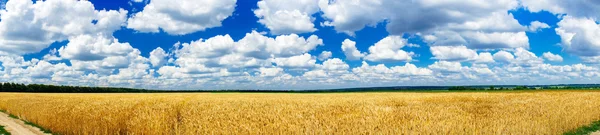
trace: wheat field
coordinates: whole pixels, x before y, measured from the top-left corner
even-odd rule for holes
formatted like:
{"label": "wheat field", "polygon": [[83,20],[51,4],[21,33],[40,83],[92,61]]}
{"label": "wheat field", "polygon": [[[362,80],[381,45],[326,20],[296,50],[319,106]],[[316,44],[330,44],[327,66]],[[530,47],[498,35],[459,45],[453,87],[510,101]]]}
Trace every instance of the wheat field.
{"label": "wheat field", "polygon": [[534,92],[477,92],[411,93],[407,92],[296,94],[268,93],[173,93],[139,94],[44,94],[22,93],[0,93],[0,108],[25,120],[33,122],[56,133],[67,135],[76,134],[541,134],[558,134],[600,120],[600,92],[586,91],[538,91]]}

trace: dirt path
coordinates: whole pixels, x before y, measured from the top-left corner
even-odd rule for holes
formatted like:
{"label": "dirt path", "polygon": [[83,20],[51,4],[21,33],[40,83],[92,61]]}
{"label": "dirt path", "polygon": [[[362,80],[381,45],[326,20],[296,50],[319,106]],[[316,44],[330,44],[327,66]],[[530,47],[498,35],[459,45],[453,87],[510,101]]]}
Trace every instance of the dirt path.
{"label": "dirt path", "polygon": [[597,131],[590,134],[591,135],[600,135],[600,131]]}
{"label": "dirt path", "polygon": [[20,120],[12,118],[10,118],[7,114],[3,113],[0,112],[0,125],[6,126],[4,128],[13,135],[46,135],[37,128],[24,124],[24,122]]}

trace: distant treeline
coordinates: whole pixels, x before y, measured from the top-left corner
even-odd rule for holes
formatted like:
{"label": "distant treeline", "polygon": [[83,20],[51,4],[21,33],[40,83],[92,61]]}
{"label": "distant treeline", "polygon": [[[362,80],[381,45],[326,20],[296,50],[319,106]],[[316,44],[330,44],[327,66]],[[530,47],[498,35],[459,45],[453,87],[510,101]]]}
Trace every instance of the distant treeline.
{"label": "distant treeline", "polygon": [[153,90],[141,89],[125,88],[103,87],[66,86],[47,85],[39,84],[32,84],[4,83],[0,83],[0,92],[25,92],[48,93],[155,93],[178,92],[261,92],[284,93],[319,93],[342,92],[383,92],[406,91],[437,91],[441,90],[454,91],[488,91],[511,90],[527,90],[550,89],[600,89],[600,85],[594,84],[584,84],[562,85],[547,85],[525,86],[409,86],[387,87],[352,88],[340,89],[314,90],[304,90],[300,91],[288,90]]}
{"label": "distant treeline", "polygon": [[30,92],[53,93],[113,93],[136,92],[152,92],[152,91],[141,89],[121,88],[99,87],[92,87],[70,86],[59,86],[51,85],[31,84],[27,85],[23,84],[13,83],[0,83],[0,92]]}
{"label": "distant treeline", "polygon": [[453,91],[465,91],[482,90],[527,90],[544,89],[540,87],[538,88],[532,87],[532,88],[525,86],[506,87],[498,87],[492,86],[485,88],[487,87],[478,87],[460,86],[452,86],[448,88],[448,90]]}
{"label": "distant treeline", "polygon": [[594,85],[574,85],[570,86],[566,85],[561,85],[557,86],[551,85],[546,85],[544,86],[521,86],[501,87],[491,86],[487,87],[477,86],[452,86],[448,88],[448,90],[453,91],[466,91],[487,90],[537,90],[550,89],[548,90],[555,89],[600,89],[600,86]]}

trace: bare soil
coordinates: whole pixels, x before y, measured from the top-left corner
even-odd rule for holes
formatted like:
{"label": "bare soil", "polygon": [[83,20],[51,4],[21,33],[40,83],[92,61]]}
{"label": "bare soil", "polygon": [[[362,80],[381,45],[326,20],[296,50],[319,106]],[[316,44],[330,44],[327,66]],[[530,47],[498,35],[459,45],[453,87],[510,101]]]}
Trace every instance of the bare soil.
{"label": "bare soil", "polygon": [[40,128],[33,127],[29,125],[26,125],[23,121],[9,117],[9,115],[4,113],[1,113],[0,111],[0,125],[6,126],[4,128],[13,135],[47,135],[38,129]]}

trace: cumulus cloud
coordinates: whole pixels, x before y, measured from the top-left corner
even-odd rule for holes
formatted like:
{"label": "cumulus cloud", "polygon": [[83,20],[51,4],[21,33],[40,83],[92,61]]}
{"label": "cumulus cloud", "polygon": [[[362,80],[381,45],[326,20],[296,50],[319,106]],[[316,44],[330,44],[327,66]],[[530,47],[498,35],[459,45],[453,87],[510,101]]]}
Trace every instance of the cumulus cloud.
{"label": "cumulus cloud", "polygon": [[81,35],[69,39],[69,43],[65,46],[61,47],[58,51],[61,57],[68,59],[74,60],[87,61],[101,60],[106,58],[110,56],[124,56],[133,51],[135,49],[128,43],[119,43],[117,39],[110,37],[104,37],[104,35]]}
{"label": "cumulus cloud", "polygon": [[159,47],[150,52],[149,60],[153,67],[159,67],[165,64],[166,64],[168,54],[161,48]]}
{"label": "cumulus cloud", "polygon": [[543,64],[543,59],[538,57],[534,53],[527,50],[523,48],[517,48],[515,52],[514,53],[515,59],[514,63],[519,65],[528,67],[537,65],[542,64]]}
{"label": "cumulus cloud", "polygon": [[576,55],[583,56],[600,56],[600,39],[596,37],[600,37],[600,25],[595,21],[591,19],[581,18],[576,18],[569,16],[565,16],[558,24],[558,28],[555,29],[557,34],[561,37],[561,45],[565,51]]}
{"label": "cumulus cloud", "polygon": [[584,57],[580,57],[583,62],[583,63],[596,64],[600,63],[600,56],[582,56]]}
{"label": "cumulus cloud", "polygon": [[386,61],[411,61],[412,59],[412,55],[415,55],[411,52],[407,52],[400,49],[407,45],[407,40],[399,36],[388,36],[379,41],[369,48],[369,54],[365,56],[365,59],[369,61],[379,62]]}
{"label": "cumulus cloud", "polygon": [[[375,26],[379,23],[383,22],[387,22],[386,28],[389,33],[393,35],[400,35],[407,33],[423,35],[426,42],[436,46],[452,46],[465,45],[470,48],[477,49],[492,49],[529,47],[529,40],[525,33],[528,28],[519,24],[519,23],[507,10],[513,9],[518,7],[518,1],[512,0],[488,1],[470,1],[466,2],[458,1],[424,1],[402,2],[390,0],[372,1],[359,1],[343,0],[333,1],[321,0],[319,4],[327,21],[323,23],[326,26],[333,26],[337,31],[346,33],[350,35],[366,26]],[[404,9],[400,14],[397,9]]]}
{"label": "cumulus cloud", "polygon": [[[460,24],[473,19],[484,18],[495,12],[505,12],[518,6],[518,2],[513,0],[485,1],[471,1],[467,2],[461,1],[423,1],[403,2],[391,0],[369,1],[340,0],[336,1],[320,0],[319,5],[323,12],[323,16],[329,21],[323,23],[329,26],[333,26],[338,31],[350,34],[367,26],[373,26],[385,20],[389,22],[386,27],[391,34],[400,34],[406,32],[421,32],[431,30],[438,26],[443,26],[452,23]],[[403,9],[403,12],[396,12],[398,9]]]}
{"label": "cumulus cloud", "polygon": [[477,58],[478,56],[477,52],[473,50],[469,49],[465,46],[433,46],[429,48],[434,57],[432,58],[435,59],[449,61],[462,61],[473,60]]}
{"label": "cumulus cloud", "polygon": [[515,58],[513,57],[515,56],[510,53],[506,51],[498,51],[500,52],[496,52],[493,56],[493,59],[496,61],[507,63],[508,63],[512,62]]}
{"label": "cumulus cloud", "polygon": [[179,0],[175,1],[165,0],[152,0],[143,10],[142,12],[135,13],[128,21],[127,27],[142,32],[149,32],[156,33],[162,30],[172,35],[182,35],[204,30],[208,28],[219,27],[222,21],[231,16],[235,9],[236,0]]}
{"label": "cumulus cloud", "polygon": [[527,7],[527,9],[533,12],[538,12],[543,10],[551,12],[555,14],[566,14],[571,16],[582,17],[590,17],[594,19],[600,19],[600,1],[588,0],[573,1],[553,0],[521,0],[522,4]]}
{"label": "cumulus cloud", "polygon": [[279,76],[285,74],[284,70],[283,68],[273,67],[274,68],[269,68],[261,67],[259,70],[260,74],[259,75],[263,77],[272,77]]}
{"label": "cumulus cloud", "polygon": [[313,22],[315,19],[311,16],[320,10],[316,0],[264,0],[258,2],[258,9],[254,10],[255,15],[260,18],[258,22],[264,25],[271,30],[271,33],[277,35],[281,34],[302,33],[313,32],[317,30],[314,26]]}
{"label": "cumulus cloud", "polygon": [[445,72],[461,72],[463,68],[461,63],[459,62],[455,62],[441,61],[437,61],[427,67],[431,68],[429,69]]}
{"label": "cumulus cloud", "polygon": [[480,54],[476,57],[474,62],[477,63],[494,63],[495,61],[491,53],[487,52],[481,52],[483,53],[478,53]]}
{"label": "cumulus cloud", "polygon": [[532,21],[529,27],[528,26],[529,31],[534,32],[536,32],[542,29],[550,28],[551,27],[547,24],[542,22],[537,21],[533,21],[533,23]]}
{"label": "cumulus cloud", "polygon": [[365,53],[361,53],[356,47],[356,42],[353,41],[348,39],[346,39],[342,42],[342,46],[341,48],[345,55],[347,60],[358,60],[365,56],[366,55]]}
{"label": "cumulus cloud", "polygon": [[562,62],[563,61],[563,57],[559,56],[561,55],[554,54],[550,52],[545,52],[544,54],[543,52],[543,57],[546,59],[550,61],[558,62]]}
{"label": "cumulus cloud", "polygon": [[476,32],[468,32],[463,34],[470,39],[466,41],[470,43],[467,45],[471,48],[480,49],[488,49],[509,48],[529,48],[529,40],[525,32],[518,32],[514,33],[506,32],[494,32],[490,33]]}
{"label": "cumulus cloud", "polygon": [[35,4],[31,1],[21,0],[14,0],[6,2],[6,9],[0,10],[0,40],[0,51],[17,54],[36,53],[46,48],[53,42],[66,40],[69,36],[75,36],[83,34],[92,34],[101,33],[109,36],[114,31],[120,29],[126,19],[127,11],[122,9],[118,11],[112,10],[95,10],[93,4],[88,1],[60,0],[37,1]]}
{"label": "cumulus cloud", "polygon": [[321,69],[329,71],[346,71],[350,68],[348,64],[347,64],[342,60],[338,58],[332,58],[334,59],[329,59],[323,62],[322,66],[319,68]]}
{"label": "cumulus cloud", "polygon": [[405,77],[409,77],[422,76],[420,77],[428,76],[432,75],[433,72],[429,69],[425,68],[421,68],[417,67],[413,64],[407,63],[403,66],[394,66],[389,68],[383,64],[379,64],[374,66],[370,66],[368,63],[364,62],[363,61],[362,66],[358,67],[352,69],[352,72],[356,74],[358,76],[365,79],[364,81],[375,80],[384,80],[391,81],[387,79]]}
{"label": "cumulus cloud", "polygon": [[493,59],[496,61],[508,64],[511,64],[524,67],[531,67],[543,64],[543,59],[535,55],[534,53],[527,50],[523,48],[519,48],[510,51],[513,51],[513,53],[502,50],[503,51],[499,51],[493,55]]}
{"label": "cumulus cloud", "polygon": [[291,68],[310,68],[315,66],[315,64],[316,60],[309,54],[304,54],[302,55],[294,56],[287,58],[276,58],[275,57],[274,62],[277,66]]}
{"label": "cumulus cloud", "polygon": [[319,53],[318,59],[322,61],[323,61],[332,57],[332,52],[330,51],[323,51],[320,55]]}
{"label": "cumulus cloud", "polygon": [[[172,65],[160,67],[157,71],[164,79],[186,78],[191,79],[207,79],[215,77],[221,77],[217,80],[225,81],[229,78],[243,79],[247,81],[258,79],[251,76],[256,72],[261,72],[257,75],[266,77],[268,76],[273,77],[274,68],[297,69],[304,71],[308,70],[316,66],[316,57],[312,56],[308,52],[323,44],[321,39],[313,35],[306,38],[293,34],[276,36],[272,38],[265,36],[260,33],[254,31],[237,41],[233,40],[229,35],[220,35],[205,39],[201,39],[187,43],[179,43],[174,45],[172,52],[166,52],[166,54],[173,54],[172,61]],[[283,81],[280,79],[291,79],[291,75],[282,74],[272,79]],[[260,84],[271,84],[273,80],[262,80]],[[211,82],[216,80],[204,80]],[[152,56],[149,61],[152,62]]]}
{"label": "cumulus cloud", "polygon": [[581,57],[584,62],[591,62],[596,57],[600,55],[599,52],[600,44],[597,38],[600,30],[600,25],[597,24],[598,19],[600,19],[599,8],[600,10],[600,2],[596,1],[571,1],[549,0],[539,1],[541,0],[523,0],[522,3],[527,9],[533,12],[548,11],[557,15],[562,19],[558,24],[558,26],[555,30],[557,34],[561,37],[561,45],[566,52],[576,55]]}

